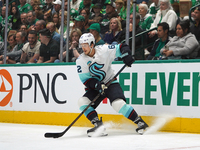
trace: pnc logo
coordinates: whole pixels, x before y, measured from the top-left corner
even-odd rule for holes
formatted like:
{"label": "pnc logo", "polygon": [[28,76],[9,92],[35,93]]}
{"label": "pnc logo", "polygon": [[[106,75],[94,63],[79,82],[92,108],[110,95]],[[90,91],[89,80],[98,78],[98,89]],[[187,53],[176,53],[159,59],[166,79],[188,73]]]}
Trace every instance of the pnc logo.
{"label": "pnc logo", "polygon": [[12,96],[13,90],[13,82],[10,74],[7,70],[3,69],[1,70],[0,71],[0,106],[6,106],[10,101]]}

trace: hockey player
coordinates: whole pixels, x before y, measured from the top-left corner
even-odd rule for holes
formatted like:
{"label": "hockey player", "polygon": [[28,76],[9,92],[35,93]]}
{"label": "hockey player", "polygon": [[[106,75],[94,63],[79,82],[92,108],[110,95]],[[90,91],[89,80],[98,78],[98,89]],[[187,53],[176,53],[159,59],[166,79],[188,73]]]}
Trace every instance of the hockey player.
{"label": "hockey player", "polygon": [[86,93],[79,99],[78,103],[81,111],[83,111],[88,105],[96,96],[100,91],[101,96],[86,110],[84,114],[91,122],[94,126],[94,128],[88,130],[87,133],[89,137],[93,135],[98,128],[98,133],[101,132],[100,135],[104,136],[107,135],[105,128],[102,121],[102,117],[99,121],[98,115],[95,109],[100,103],[103,99],[107,97],[110,101],[111,105],[116,112],[120,113],[138,125],[138,127],[136,130],[139,134],[143,134],[143,132],[148,126],[143,120],[135,111],[132,106],[126,104],[124,95],[119,83],[118,83],[117,79],[112,82],[111,86],[106,87],[106,83],[114,77],[114,72],[111,67],[111,63],[117,57],[121,57],[123,61],[126,65],[130,67],[134,61],[131,55],[131,52],[128,45],[124,44],[120,44],[115,46],[113,45],[105,45],[95,46],[95,41],[94,36],[90,33],[85,33],[79,38],[79,43],[83,50],[83,52],[76,61],[78,75],[79,75],[80,79],[86,88]]}

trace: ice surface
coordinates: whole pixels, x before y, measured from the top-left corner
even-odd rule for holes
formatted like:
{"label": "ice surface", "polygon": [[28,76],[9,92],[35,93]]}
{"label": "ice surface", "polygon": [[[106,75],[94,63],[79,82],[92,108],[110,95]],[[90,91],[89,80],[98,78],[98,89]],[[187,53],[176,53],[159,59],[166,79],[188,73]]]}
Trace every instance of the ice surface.
{"label": "ice surface", "polygon": [[44,135],[47,132],[61,132],[67,127],[61,126],[33,125],[19,124],[0,123],[0,150],[183,150],[187,149],[192,150],[200,150],[200,134],[186,134],[180,133],[158,132],[154,131],[147,134],[142,135],[138,135],[135,130],[133,125],[133,129],[129,126],[124,125],[122,129],[114,129],[111,123],[104,124],[107,128],[108,136],[100,137],[87,137],[86,130],[87,132],[88,127],[71,127],[70,129],[63,137],[55,139],[51,138],[45,138]]}

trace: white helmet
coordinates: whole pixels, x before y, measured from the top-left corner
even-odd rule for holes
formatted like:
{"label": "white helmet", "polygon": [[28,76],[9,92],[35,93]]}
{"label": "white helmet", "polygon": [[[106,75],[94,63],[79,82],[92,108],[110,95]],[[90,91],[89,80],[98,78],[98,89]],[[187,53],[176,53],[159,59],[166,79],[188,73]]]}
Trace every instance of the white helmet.
{"label": "white helmet", "polygon": [[79,44],[88,43],[90,46],[93,41],[93,44],[95,44],[95,39],[93,35],[94,34],[89,33],[84,33],[80,38],[79,40]]}

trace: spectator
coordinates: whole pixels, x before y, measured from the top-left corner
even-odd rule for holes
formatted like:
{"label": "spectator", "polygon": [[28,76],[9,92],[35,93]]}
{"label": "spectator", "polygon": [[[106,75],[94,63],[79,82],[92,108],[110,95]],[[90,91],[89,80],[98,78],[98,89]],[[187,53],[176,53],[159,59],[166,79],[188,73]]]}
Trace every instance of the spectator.
{"label": "spectator", "polygon": [[61,11],[61,6],[62,2],[59,0],[55,0],[57,1],[53,2],[54,6],[52,12],[52,14],[56,12],[59,13],[60,9]]}
{"label": "spectator", "polygon": [[44,18],[43,12],[40,6],[39,5],[35,5],[34,7],[33,5],[33,9],[36,15],[36,18],[39,20],[45,19]]}
{"label": "spectator", "polygon": [[78,11],[80,12],[83,8],[87,8],[87,9],[91,10],[91,8],[92,0],[82,0],[82,2],[80,4]]}
{"label": "spectator", "polygon": [[[17,44],[13,49],[12,51],[7,53],[6,58],[6,63],[9,64],[14,64],[20,62],[21,52],[22,54],[22,48],[23,46],[26,42],[26,33],[23,31],[18,31],[16,34],[16,38]],[[4,55],[2,55],[1,54],[0,59],[3,59],[4,59]],[[4,61],[2,60],[2,64]]]}
{"label": "spectator", "polygon": [[[156,17],[154,21],[151,25],[150,29],[157,27],[158,23],[163,22],[167,22],[169,25],[170,32],[172,32],[168,34],[173,36],[175,31],[175,29],[177,22],[178,18],[175,12],[174,12],[169,0],[160,0],[160,11],[159,9],[156,15]],[[151,38],[157,34],[157,31],[156,30],[152,30],[154,31],[149,32],[149,37]]]}
{"label": "spectator", "polygon": [[0,0],[0,10],[2,8],[4,1],[2,0]]}
{"label": "spectator", "polygon": [[196,58],[196,57],[198,53],[198,48],[197,48],[199,44],[195,37],[190,31],[190,24],[189,20],[185,20],[179,22],[176,28],[176,32],[177,36],[174,36],[166,45],[166,47],[162,48],[160,52],[162,54],[169,59],[178,59],[185,58],[189,59]]}
{"label": "spectator", "polygon": [[146,12],[148,12],[148,8],[147,4],[139,4],[139,13],[141,17],[139,25],[140,25],[143,30],[148,30],[153,22],[152,16],[151,15]]}
{"label": "spectator", "polygon": [[190,30],[192,34],[194,34],[198,42],[200,42],[200,6],[196,7],[196,8],[193,13],[193,18],[195,22],[195,23],[191,25]]}
{"label": "spectator", "polygon": [[10,13],[12,20],[12,30],[18,30],[20,26],[21,21],[20,18],[20,14],[19,10],[17,6],[12,6],[11,9],[11,13]]}
{"label": "spectator", "polygon": [[103,18],[103,14],[101,13],[102,5],[101,3],[97,3],[92,6],[93,13],[91,14],[90,21],[88,22],[93,23],[99,23],[102,18]]}
{"label": "spectator", "polygon": [[52,22],[53,18],[52,20],[52,15],[50,11],[48,9],[48,11],[44,13],[43,21],[44,19],[46,23],[51,22]]}
{"label": "spectator", "polygon": [[110,27],[109,27],[110,29],[108,33],[106,33],[104,39],[105,43],[109,44],[113,44],[112,43],[117,41],[118,37],[120,34],[122,30],[121,26],[121,22],[117,19],[119,18],[111,18],[110,23]]}
{"label": "spectator", "polygon": [[[66,40],[67,36],[67,11],[64,11],[64,25],[63,32],[63,36]],[[60,26],[58,30],[58,33],[61,34],[61,17],[62,13],[60,10],[59,14],[59,18]],[[70,26],[71,28],[71,25]],[[71,30],[71,29],[70,28],[70,30]]]}
{"label": "spectator", "polygon": [[40,49],[40,53],[39,60],[38,59],[37,63],[52,63],[58,58],[59,50],[59,46],[56,41],[51,38],[51,32],[47,29],[42,29],[44,30],[40,30],[39,34],[41,43]]}
{"label": "spectator", "polygon": [[87,33],[87,29],[86,31],[84,27],[85,18],[81,15],[77,16],[74,20],[75,20],[74,23],[73,29],[76,28],[80,29],[82,33],[83,35],[83,33]]}
{"label": "spectator", "polygon": [[101,30],[101,34],[104,38],[105,33],[109,31],[109,27],[110,21],[111,18],[119,16],[118,15],[118,14],[115,9],[116,8],[116,4],[115,3],[111,1],[112,2],[107,2],[106,5],[106,14],[105,14],[100,22]]}
{"label": "spectator", "polygon": [[0,41],[0,55],[4,53],[4,42]]}
{"label": "spectator", "polygon": [[27,25],[25,24],[21,24],[19,30],[21,31],[25,31],[23,32],[27,33]]}
{"label": "spectator", "polygon": [[98,23],[94,23],[92,24],[91,24],[89,28],[87,30],[91,33],[92,33],[95,39],[95,46],[100,45],[106,44],[105,43],[102,39],[100,35],[100,24]]}
{"label": "spectator", "polygon": [[9,35],[8,36],[8,42],[9,44],[7,48],[7,52],[11,52],[17,44],[16,37],[16,35],[15,34],[11,34]]}
{"label": "spectator", "polygon": [[[34,11],[31,11],[27,13],[27,19],[28,23],[29,23],[27,27],[29,30],[32,30],[32,27],[33,29],[35,25],[38,20],[36,17],[36,15]],[[29,28],[30,28],[30,29],[29,29]]]}
{"label": "spectator", "polygon": [[21,19],[21,24],[25,24],[28,25],[27,17],[27,13],[21,13],[20,17]]}
{"label": "spectator", "polygon": [[76,18],[79,14],[80,13],[76,10],[72,8],[70,11],[70,20],[74,20],[74,18]]}
{"label": "spectator", "polygon": [[50,10],[50,11],[53,15],[52,11],[53,13],[53,6],[52,1],[54,0],[46,0],[46,2],[43,7],[43,12],[46,12]]}
{"label": "spectator", "polygon": [[[82,34],[83,33],[79,30],[81,29],[76,28],[72,30],[70,34],[70,44],[68,58],[69,56],[68,61],[71,62],[75,62],[76,60],[82,52],[83,52],[81,48],[79,48],[79,39]],[[63,49],[65,50],[63,53],[63,61],[65,62],[66,60],[66,44]],[[57,62],[59,62],[58,60]]]}
{"label": "spectator", "polygon": [[199,1],[191,0],[192,4],[192,7],[196,5],[199,5],[200,3]]}
{"label": "spectator", "polygon": [[[75,20],[73,19],[79,15],[79,13],[76,9],[72,8],[70,10],[70,18],[71,16],[70,20]],[[64,10],[67,11],[68,3],[68,2],[69,1],[65,0],[64,6]],[[72,26],[73,26],[73,25],[72,24]]]}
{"label": "spectator", "polygon": [[[60,33],[59,35],[56,31],[56,27],[54,23],[53,22],[49,22],[49,24],[48,22],[46,28],[49,29],[50,33],[51,31],[52,39],[54,39],[56,42],[57,40],[57,42],[60,46]],[[64,39],[63,45],[67,44],[66,43],[66,42]]]}
{"label": "spectator", "polygon": [[120,12],[124,4],[124,1],[122,0],[117,0],[115,1],[116,5],[117,13],[120,14]]}
{"label": "spectator", "polygon": [[58,30],[60,27],[59,15],[56,11],[52,16],[53,22]]}
{"label": "spectator", "polygon": [[38,20],[35,25],[34,31],[35,30],[38,34],[39,31],[45,29],[46,27],[46,22],[43,20]]}
{"label": "spectator", "polygon": [[71,0],[70,3],[71,8],[76,9],[74,10],[78,10],[81,2],[81,0]]}
{"label": "spectator", "polygon": [[118,14],[117,18],[120,20],[122,27],[122,29],[126,28],[126,20],[123,20]]}
{"label": "spectator", "polygon": [[159,0],[151,0],[152,2],[150,6],[149,7],[149,14],[152,15],[152,18],[155,19],[157,12],[160,8],[160,4]]}
{"label": "spectator", "polygon": [[[8,39],[7,37],[8,42],[7,53],[9,53],[9,52],[13,51],[13,50],[17,43],[16,39],[16,35],[15,34],[12,34],[8,35]],[[1,55],[5,54],[4,53],[4,49],[1,49],[0,54]],[[0,62],[0,64],[2,63],[4,62]],[[1,61],[2,61],[2,60],[1,59]]]}
{"label": "spectator", "polygon": [[[15,6],[16,5],[17,7],[20,3],[19,0],[15,1],[9,1],[9,9],[10,11],[10,7]],[[2,1],[7,2],[5,0]],[[6,4],[5,2],[4,6]]]}
{"label": "spectator", "polygon": [[168,43],[171,38],[169,36],[169,25],[165,22],[160,23],[158,25],[157,32],[158,38],[155,42],[152,49],[150,54],[147,59],[150,60],[157,60],[162,58],[159,58],[160,54],[160,50]]}
{"label": "spectator", "polygon": [[[3,41],[4,37],[5,27],[5,20],[6,18],[5,17],[6,13],[5,15],[6,11],[6,6],[3,6],[1,11],[0,22],[1,23],[0,26],[1,27],[0,30],[0,41]],[[7,20],[8,22],[8,28],[7,32],[9,32],[11,30],[12,26],[12,18],[10,15]]]}
{"label": "spectator", "polygon": [[40,0],[31,0],[30,3],[30,4],[32,7],[33,8],[37,5],[41,5],[41,4]]}
{"label": "spectator", "polygon": [[[64,11],[67,11],[68,3],[68,2],[69,1],[65,0],[64,7]],[[71,7],[71,6],[70,5],[70,7]]]}
{"label": "spectator", "polygon": [[149,0],[136,0],[136,4],[147,4]]}
{"label": "spectator", "polygon": [[47,0],[39,0],[40,2],[40,6],[41,8],[45,5],[46,1]]}
{"label": "spectator", "polygon": [[[120,15],[119,13],[120,17],[124,20],[126,20],[127,10],[127,0],[124,0],[124,4],[121,10],[120,11]],[[130,5],[130,14],[132,14],[133,10],[133,4],[131,0]],[[136,12],[138,12],[138,5],[136,5]]]}
{"label": "spectator", "polygon": [[[144,58],[144,51],[143,49],[139,49],[141,45],[142,38],[140,37],[136,37],[135,40],[135,54],[134,56],[136,60],[143,60]],[[140,20],[140,16],[139,13],[136,13],[135,24],[136,28],[135,26],[135,35],[139,34],[139,33],[143,32],[143,31],[139,25]],[[125,41],[126,33],[126,29],[125,27],[119,36],[118,41],[119,43],[123,43]],[[133,21],[133,14],[131,14],[129,20],[130,20],[129,29],[129,37],[132,37]],[[131,50],[132,48],[132,38],[130,38],[129,41],[129,46]],[[144,39],[143,39],[144,41],[146,40]]]}
{"label": "spectator", "polygon": [[88,27],[89,29],[89,19],[90,13],[89,9],[84,8],[84,10],[83,8],[80,12],[80,16],[81,14],[85,19],[84,25],[85,31]]}
{"label": "spectator", "polygon": [[37,40],[37,32],[33,30],[31,30],[30,32],[29,30],[28,37],[28,42],[23,46],[22,51],[20,62],[23,63],[36,63],[39,58],[40,51],[39,50],[41,44],[40,41]]}
{"label": "spectator", "polygon": [[20,1],[20,5],[18,5],[18,7],[21,15],[23,13],[28,13],[29,11],[33,10],[31,5],[27,3],[26,4],[26,0],[18,0]]}

